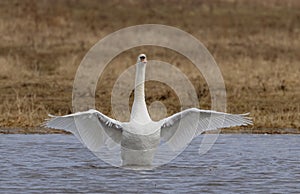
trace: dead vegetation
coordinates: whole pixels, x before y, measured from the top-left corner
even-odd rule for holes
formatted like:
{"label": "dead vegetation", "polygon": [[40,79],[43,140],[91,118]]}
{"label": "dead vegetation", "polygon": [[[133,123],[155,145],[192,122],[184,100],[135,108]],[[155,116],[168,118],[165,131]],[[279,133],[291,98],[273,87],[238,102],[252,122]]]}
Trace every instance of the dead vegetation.
{"label": "dead vegetation", "polygon": [[[292,128],[300,130],[300,83],[299,79],[300,71],[300,11],[300,3],[296,0],[278,1],[280,0],[252,1],[239,0],[187,1],[162,1],[158,4],[154,1],[92,1],[74,0],[46,1],[0,1],[0,90],[0,128],[25,128],[30,131],[41,124],[49,113],[58,115],[72,112],[72,86],[77,67],[85,54],[93,44],[110,33],[125,27],[140,24],[155,23],[164,24],[177,27],[192,34],[205,44],[216,60],[223,74],[227,91],[227,111],[234,113],[250,112],[254,120],[254,127],[238,129],[236,131],[253,131],[259,128],[274,128],[279,129]],[[201,108],[210,108],[210,96],[204,80],[188,60],[172,51],[155,47],[138,47],[125,52],[115,58],[105,71],[99,82],[96,97],[97,108],[111,117],[110,97],[113,84],[122,71],[134,64],[137,53],[143,52],[147,53],[149,58],[157,59],[172,63],[188,76],[195,87],[200,101]],[[156,83],[147,83],[146,87],[147,99],[148,104],[157,100],[163,102],[168,109],[168,115],[178,111],[180,107],[177,97],[170,88]]]}

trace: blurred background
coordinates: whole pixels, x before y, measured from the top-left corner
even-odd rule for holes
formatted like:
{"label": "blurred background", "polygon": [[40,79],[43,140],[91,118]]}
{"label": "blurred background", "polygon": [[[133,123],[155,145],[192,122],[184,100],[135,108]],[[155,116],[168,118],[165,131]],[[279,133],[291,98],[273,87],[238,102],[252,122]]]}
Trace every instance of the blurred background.
{"label": "blurred background", "polygon": [[[241,113],[250,112],[254,122],[254,126],[232,129],[228,129],[234,132],[300,133],[300,10],[300,0],[250,0],[187,0],[183,1],[175,0],[125,0],[98,1],[70,0],[0,0],[0,11],[0,126],[3,132],[14,132],[13,128],[19,128],[18,132],[56,132],[48,130],[42,130],[38,127],[49,114],[60,115],[72,112],[72,86],[76,71],[83,57],[92,46],[107,35],[122,28],[140,24],[163,24],[173,26],[190,33],[201,41],[208,49],[214,57],[222,72],[225,81],[227,92],[227,112],[234,113]],[[165,61],[174,65],[187,75],[195,87],[200,101],[200,108],[209,110],[211,101],[208,87],[200,73],[189,60],[174,51],[153,46],[136,47],[122,53],[111,62],[99,80],[96,96],[96,108],[105,114],[111,117],[110,97],[113,85],[120,74],[130,66],[135,64],[137,55],[142,52],[146,53],[149,59]],[[166,85],[156,82],[146,82],[146,100],[148,105],[157,100],[161,101],[167,108],[168,116],[180,110],[180,103],[175,93]]]}

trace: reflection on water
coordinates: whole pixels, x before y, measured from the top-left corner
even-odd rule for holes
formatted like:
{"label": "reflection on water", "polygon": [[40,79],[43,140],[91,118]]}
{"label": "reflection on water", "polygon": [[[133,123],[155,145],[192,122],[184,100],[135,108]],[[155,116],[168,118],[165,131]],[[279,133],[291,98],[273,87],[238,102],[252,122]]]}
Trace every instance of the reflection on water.
{"label": "reflection on water", "polygon": [[50,193],[63,192],[102,192],[134,193],[157,192],[161,193],[182,192],[197,193],[202,192],[235,193],[270,193],[274,192],[281,193],[300,193],[300,135],[220,135],[215,145],[207,154],[199,156],[198,151],[201,137],[194,140],[188,148],[177,158],[170,163],[150,171],[135,171],[112,167],[102,162],[84,147],[72,135],[0,135],[0,193],[38,192],[45,191]]}

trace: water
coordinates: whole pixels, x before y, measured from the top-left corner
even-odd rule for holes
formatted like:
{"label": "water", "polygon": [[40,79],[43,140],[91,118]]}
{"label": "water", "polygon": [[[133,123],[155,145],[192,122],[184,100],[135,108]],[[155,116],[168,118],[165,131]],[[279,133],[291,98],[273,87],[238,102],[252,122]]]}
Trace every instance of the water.
{"label": "water", "polygon": [[43,192],[52,193],[96,193],[180,193],[285,193],[300,193],[300,135],[220,135],[215,145],[207,154],[199,156],[198,150],[201,137],[194,140],[188,148],[177,158],[167,165],[148,171],[135,171],[112,167],[104,163],[85,148],[72,135],[0,135],[0,193],[39,193]]}

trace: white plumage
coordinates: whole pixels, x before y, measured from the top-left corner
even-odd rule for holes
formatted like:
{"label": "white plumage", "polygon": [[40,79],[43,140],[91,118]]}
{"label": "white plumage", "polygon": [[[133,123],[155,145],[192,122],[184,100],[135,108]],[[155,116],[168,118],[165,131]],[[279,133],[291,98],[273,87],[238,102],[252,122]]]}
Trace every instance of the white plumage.
{"label": "white plumage", "polygon": [[72,133],[91,151],[100,158],[109,163],[116,166],[127,166],[136,165],[134,166],[160,165],[168,162],[181,152],[193,138],[206,131],[222,128],[252,124],[252,120],[245,114],[231,114],[207,110],[202,110],[195,108],[191,108],[180,112],[156,122],[152,121],[148,113],[144,93],[144,88],[145,72],[147,61],[146,55],[140,54],[136,66],[135,93],[130,122],[120,122],[106,116],[100,112],[92,109],[87,111],[61,116],[52,116],[45,124],[46,127],[64,130]]}

